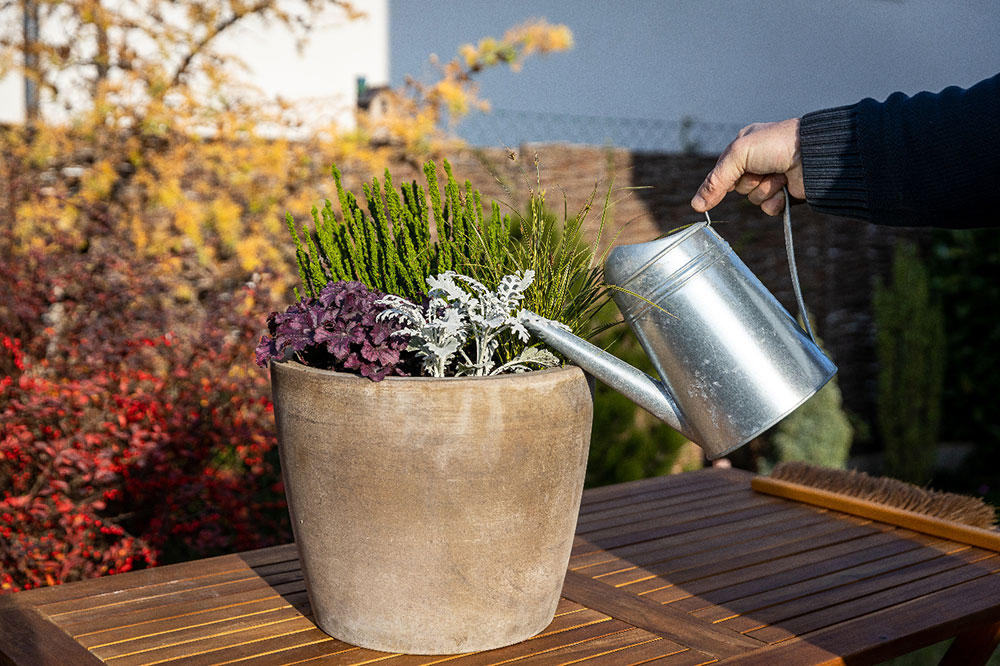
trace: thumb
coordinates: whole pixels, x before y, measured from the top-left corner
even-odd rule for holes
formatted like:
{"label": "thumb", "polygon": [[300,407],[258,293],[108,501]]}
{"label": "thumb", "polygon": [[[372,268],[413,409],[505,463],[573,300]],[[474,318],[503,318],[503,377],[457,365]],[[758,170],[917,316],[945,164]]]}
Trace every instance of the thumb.
{"label": "thumb", "polygon": [[692,207],[698,212],[705,212],[720,203],[727,193],[733,189],[746,170],[745,165],[745,157],[733,150],[734,142],[722,154],[712,171],[708,174],[691,201]]}

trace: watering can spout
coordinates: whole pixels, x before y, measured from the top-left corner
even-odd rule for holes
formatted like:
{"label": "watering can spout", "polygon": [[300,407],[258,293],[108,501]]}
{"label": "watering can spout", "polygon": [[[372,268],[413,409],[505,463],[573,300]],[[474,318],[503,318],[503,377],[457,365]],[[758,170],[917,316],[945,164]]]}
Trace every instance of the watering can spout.
{"label": "watering can spout", "polygon": [[579,366],[612,389],[624,395],[659,419],[690,439],[694,439],[675,401],[663,383],[609,353],[571,333],[567,328],[533,313],[525,312],[521,319],[527,329],[536,337],[575,362]]}

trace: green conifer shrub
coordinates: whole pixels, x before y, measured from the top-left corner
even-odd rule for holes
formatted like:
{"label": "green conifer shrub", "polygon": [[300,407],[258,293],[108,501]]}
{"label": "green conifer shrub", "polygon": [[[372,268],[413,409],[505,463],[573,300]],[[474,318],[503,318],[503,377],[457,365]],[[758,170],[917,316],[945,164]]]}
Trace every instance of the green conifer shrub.
{"label": "green conifer shrub", "polygon": [[942,401],[942,425],[951,440],[978,442],[984,448],[993,448],[1000,464],[1000,422],[996,413],[996,396],[1000,394],[1000,356],[996,352],[1000,347],[1000,328],[996,322],[1000,304],[1000,282],[995,277],[1000,271],[1000,235],[987,229],[935,230],[932,251],[927,258],[933,292],[940,297],[947,326],[946,335],[948,355]]}
{"label": "green conifer shrub", "polygon": [[929,291],[928,274],[915,246],[910,243],[899,243],[895,249],[891,284],[877,283],[873,299],[876,333],[876,352],[880,367],[877,412],[877,422],[885,453],[885,471],[888,475],[918,484],[929,482],[933,468],[939,431],[945,351],[944,326],[940,304],[933,301]]}
{"label": "green conifer shrub", "polygon": [[[842,404],[842,395],[835,376],[830,382],[776,426],[771,438],[777,461],[802,461],[824,467],[841,469],[845,467],[853,437],[853,429]],[[767,473],[773,465],[769,465],[757,471]]]}
{"label": "green conifer shrub", "polygon": [[[827,468],[845,469],[854,434],[854,428],[844,406],[836,374],[826,385],[768,432],[762,451],[755,458],[755,466],[759,473],[768,474],[778,462],[801,461]],[[817,338],[818,346],[823,347],[822,339]]]}

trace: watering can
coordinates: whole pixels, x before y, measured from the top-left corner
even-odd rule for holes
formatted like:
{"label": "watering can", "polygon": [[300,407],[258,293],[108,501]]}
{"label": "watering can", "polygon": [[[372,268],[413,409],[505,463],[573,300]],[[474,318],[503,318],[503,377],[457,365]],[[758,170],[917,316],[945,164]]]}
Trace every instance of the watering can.
{"label": "watering can", "polygon": [[659,375],[657,380],[541,316],[528,314],[522,321],[535,336],[702,447],[709,461],[726,455],[767,430],[806,401],[832,378],[837,369],[816,343],[804,307],[795,266],[788,199],[786,191],[785,240],[794,290],[807,334],[711,226],[710,218],[654,241],[615,247],[608,255],[603,271],[613,298]]}

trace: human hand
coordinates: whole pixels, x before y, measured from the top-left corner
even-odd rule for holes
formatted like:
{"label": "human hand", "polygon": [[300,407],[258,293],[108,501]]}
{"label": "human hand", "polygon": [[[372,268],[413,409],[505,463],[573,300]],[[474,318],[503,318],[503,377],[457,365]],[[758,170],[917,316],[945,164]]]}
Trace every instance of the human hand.
{"label": "human hand", "polygon": [[746,194],[751,202],[760,206],[765,213],[772,216],[780,214],[785,206],[781,188],[787,185],[791,196],[800,199],[805,198],[799,142],[799,118],[795,118],[777,122],[752,124],[740,131],[737,138],[724,150],[713,169],[704,180],[690,204],[697,212],[705,212],[720,203],[727,192],[734,190],[741,194]]}

